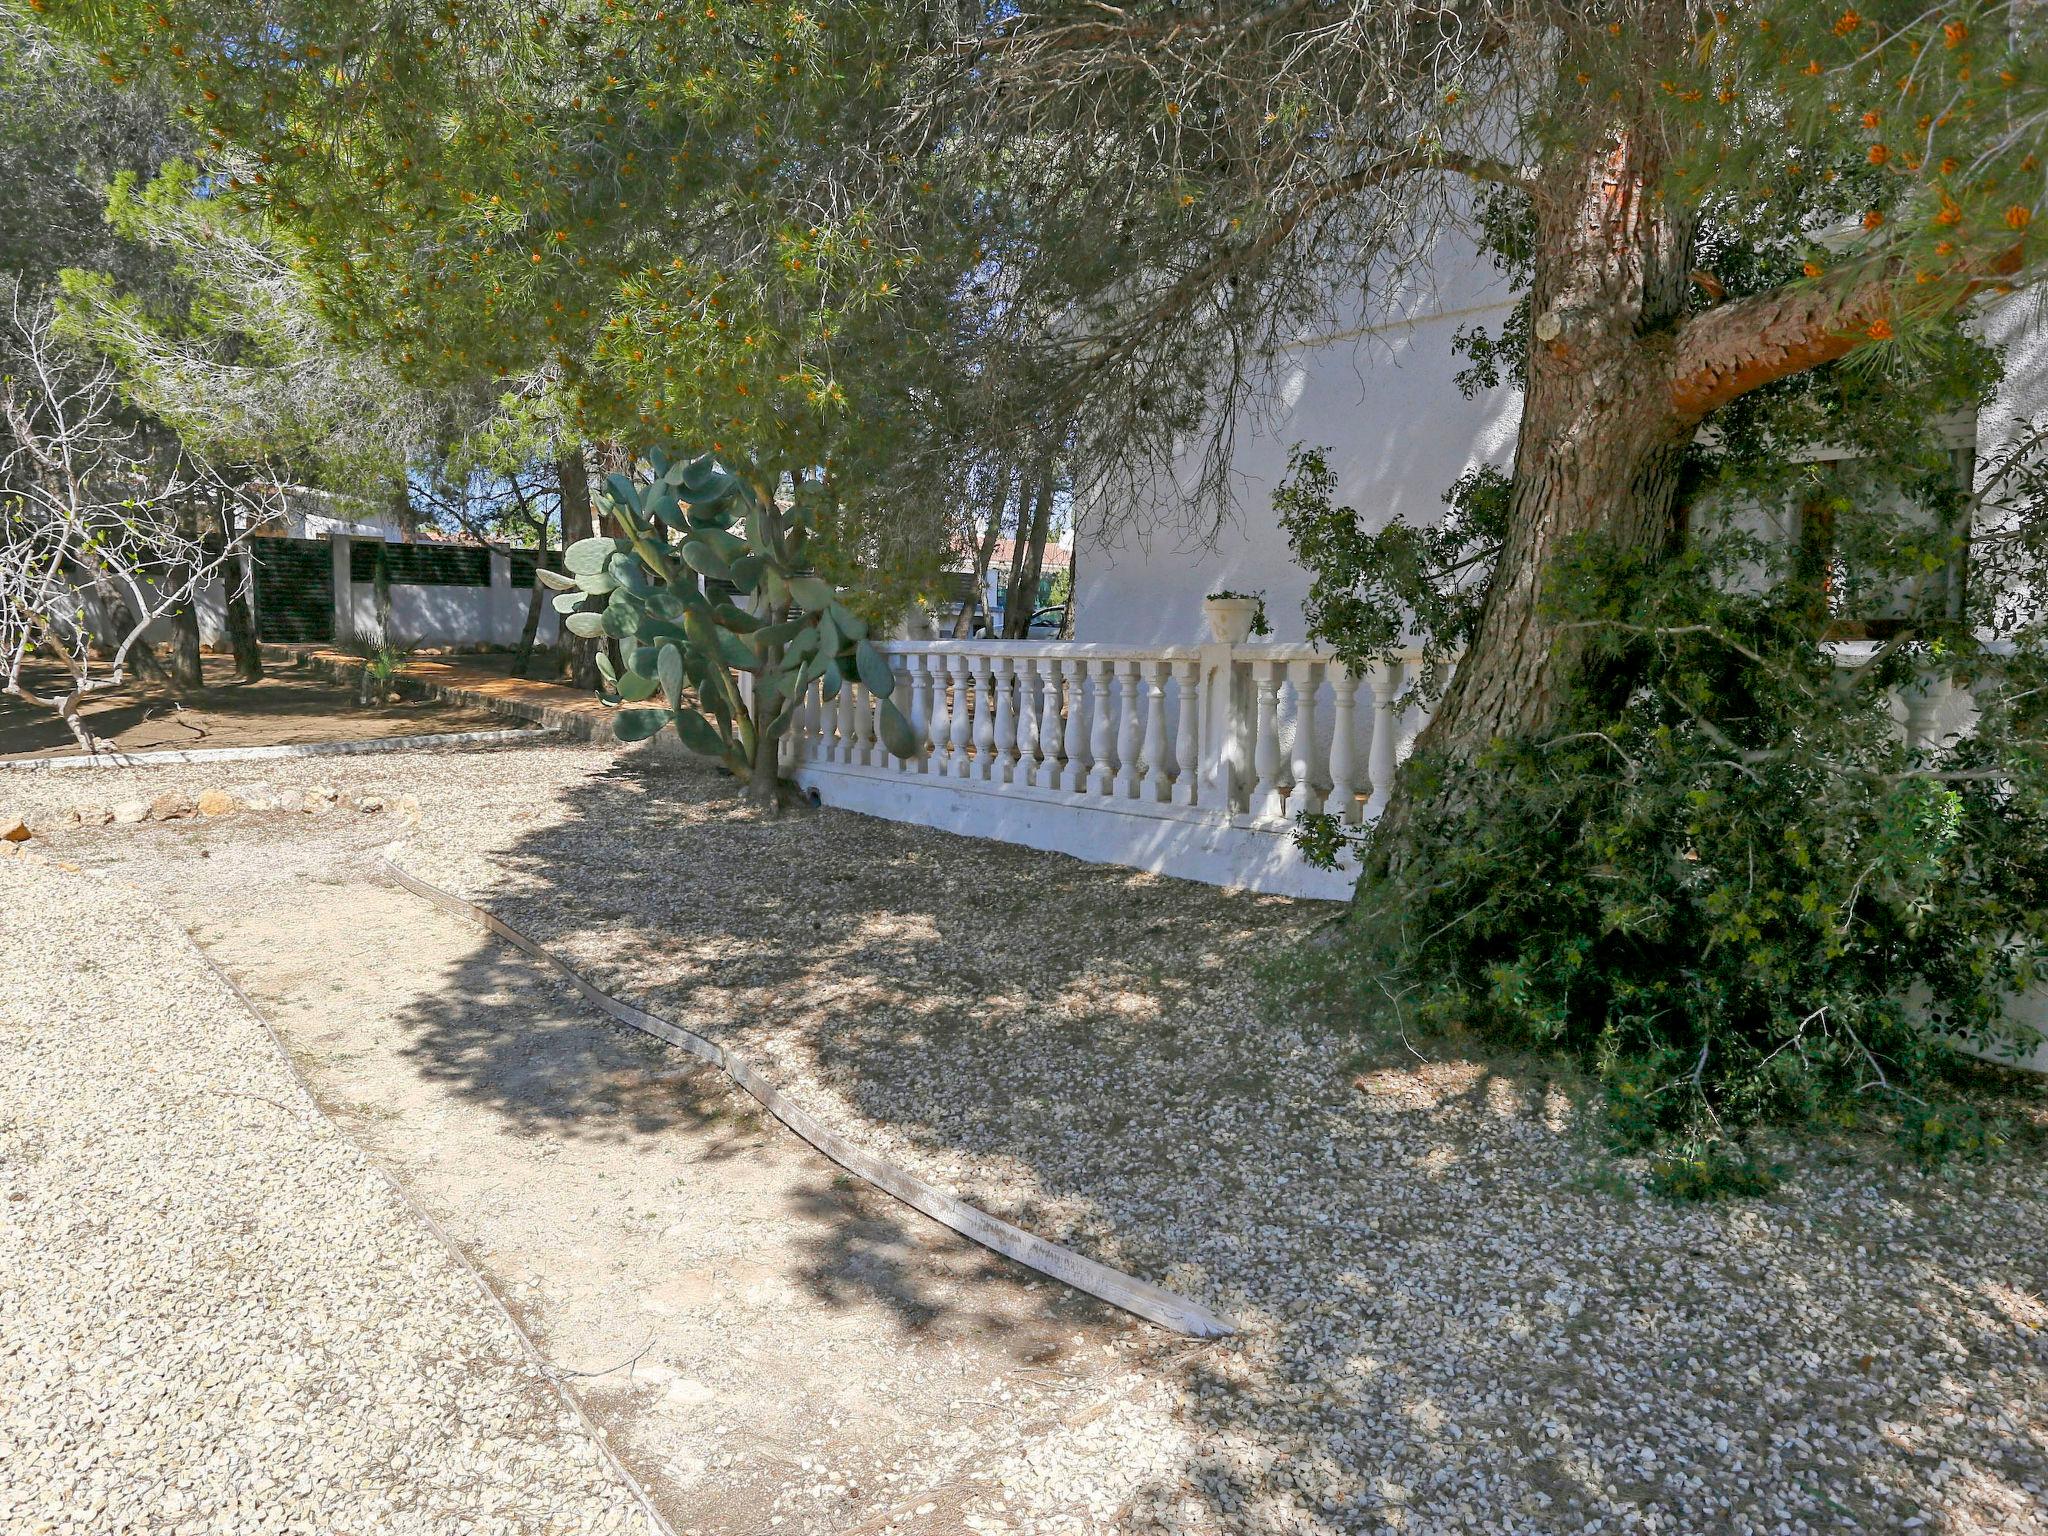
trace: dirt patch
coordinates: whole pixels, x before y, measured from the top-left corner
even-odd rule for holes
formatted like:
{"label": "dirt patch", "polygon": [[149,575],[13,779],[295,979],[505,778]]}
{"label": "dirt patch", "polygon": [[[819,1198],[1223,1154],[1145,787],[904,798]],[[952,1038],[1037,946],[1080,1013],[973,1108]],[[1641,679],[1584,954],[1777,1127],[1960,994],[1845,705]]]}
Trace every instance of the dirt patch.
{"label": "dirt patch", "polygon": [[[402,700],[373,708],[360,705],[352,689],[292,667],[270,664],[263,679],[252,683],[237,679],[230,657],[204,657],[205,687],[174,696],[158,684],[135,682],[95,696],[80,711],[88,729],[123,752],[251,747],[516,728],[520,723],[485,709],[426,700]],[[0,757],[50,757],[76,754],[76,741],[53,711],[0,695]],[[24,683],[42,693],[59,681],[54,668],[25,667]]]}

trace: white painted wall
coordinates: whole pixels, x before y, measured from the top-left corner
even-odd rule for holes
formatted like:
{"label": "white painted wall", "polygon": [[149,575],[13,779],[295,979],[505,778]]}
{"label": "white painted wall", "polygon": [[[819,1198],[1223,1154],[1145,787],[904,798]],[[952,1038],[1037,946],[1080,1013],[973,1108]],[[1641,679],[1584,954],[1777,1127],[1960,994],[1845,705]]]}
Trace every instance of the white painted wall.
{"label": "white painted wall", "polygon": [[[1486,462],[1504,467],[1511,461],[1520,405],[1519,393],[1507,388],[1468,402],[1453,381],[1463,361],[1450,352],[1456,330],[1477,323],[1496,329],[1510,303],[1491,265],[1468,254],[1447,262],[1437,293],[1392,322],[1303,345],[1270,416],[1240,431],[1235,460],[1234,515],[1212,542],[1170,527],[1103,537],[1095,509],[1081,508],[1077,547],[1079,602],[1076,639],[1117,644],[1177,644],[1203,639],[1200,599],[1211,590],[1264,591],[1275,643],[1303,640],[1307,573],[1295,563],[1270,504],[1296,442],[1328,447],[1340,503],[1354,506],[1376,528],[1398,513],[1417,523],[1441,516],[1441,495],[1465,470]],[[2019,293],[1988,307],[1982,321],[1984,337],[2007,348],[2007,376],[1996,398],[1978,414],[1975,431],[1980,462],[2012,442],[2027,422],[2048,419],[2048,330],[2038,296]],[[1198,454],[1181,461],[1187,477]]]}
{"label": "white painted wall", "polygon": [[[1443,513],[1442,494],[1463,472],[1485,462],[1504,466],[1512,457],[1520,392],[1506,388],[1468,402],[1453,381],[1463,362],[1450,351],[1455,331],[1477,324],[1495,330],[1512,306],[1492,264],[1466,250],[1445,261],[1433,294],[1419,295],[1384,323],[1301,345],[1265,418],[1241,425],[1234,457],[1233,516],[1212,542],[1171,527],[1102,537],[1097,509],[1082,507],[1077,538],[1077,640],[1123,644],[1187,644],[1203,639],[1200,600],[1212,590],[1264,591],[1274,643],[1304,640],[1307,574],[1294,562],[1270,502],[1294,443],[1326,447],[1340,499],[1378,527],[1398,512],[1412,522],[1433,521]],[[1199,460],[1199,449],[1182,460],[1184,478]]]}
{"label": "white painted wall", "polygon": [[2027,422],[2048,419],[2048,327],[2043,295],[2013,294],[1986,308],[1979,331],[1985,340],[2005,348],[2006,375],[1994,400],[1978,412],[1977,440],[1980,464],[2014,442]]}

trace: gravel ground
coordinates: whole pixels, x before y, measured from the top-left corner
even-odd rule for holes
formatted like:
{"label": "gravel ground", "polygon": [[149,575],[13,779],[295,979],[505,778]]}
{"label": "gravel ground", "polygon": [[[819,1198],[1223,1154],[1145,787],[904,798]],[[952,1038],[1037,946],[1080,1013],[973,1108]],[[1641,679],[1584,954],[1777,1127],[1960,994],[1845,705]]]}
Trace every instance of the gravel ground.
{"label": "gravel ground", "polygon": [[311,1105],[263,1028],[146,901],[118,884],[29,859],[0,858],[0,953],[9,957],[0,1018],[0,1382],[0,1531],[21,1532],[593,1533],[649,1530],[634,1495],[530,1362],[512,1327],[470,1274]]}
{"label": "gravel ground", "polygon": [[[727,782],[693,766],[557,748],[323,769],[359,793],[413,793],[421,810],[407,863],[545,939],[609,987],[748,1054],[812,1110],[877,1151],[1053,1238],[1221,1307],[1245,1323],[1240,1339],[1154,1358],[1179,1398],[1173,1422],[1115,1413],[1046,1443],[1019,1476],[1077,1489],[1107,1461],[1135,1467],[1102,1503],[1075,1501],[1096,1528],[1281,1531],[2048,1531],[2048,1168],[2038,1137],[1990,1167],[1927,1174],[1850,1141],[1793,1152],[1784,1189],[1769,1200],[1694,1208],[1627,1196],[1581,1124],[1570,1082],[1505,1062],[1369,1060],[1316,1019],[1265,1022],[1247,963],[1291,941],[1328,909],[1217,891],[831,812],[764,823],[735,805]],[[970,1526],[1001,1529],[1001,1512],[975,1511]]]}

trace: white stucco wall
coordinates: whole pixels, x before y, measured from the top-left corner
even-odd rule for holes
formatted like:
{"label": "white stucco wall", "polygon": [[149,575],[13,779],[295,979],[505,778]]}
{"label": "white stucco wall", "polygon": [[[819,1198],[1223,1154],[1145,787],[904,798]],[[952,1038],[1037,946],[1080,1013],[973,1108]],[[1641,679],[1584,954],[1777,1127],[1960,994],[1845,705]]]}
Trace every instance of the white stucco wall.
{"label": "white stucco wall", "polygon": [[[1520,393],[1506,388],[1468,402],[1453,380],[1463,363],[1450,349],[1456,330],[1477,324],[1496,330],[1511,306],[1492,263],[1463,252],[1444,263],[1434,293],[1419,294],[1398,314],[1299,346],[1266,419],[1245,422],[1237,436],[1232,516],[1212,543],[1170,525],[1101,537],[1102,518],[1081,507],[1077,538],[1078,640],[1122,644],[1185,643],[1203,638],[1200,601],[1211,590],[1264,591],[1274,642],[1303,640],[1307,574],[1293,562],[1270,501],[1295,443],[1327,448],[1340,499],[1377,526],[1398,513],[1413,521],[1433,521],[1443,513],[1441,495],[1463,472],[1482,463],[1506,464],[1512,456]],[[1198,449],[1182,462],[1199,463]]]}
{"label": "white stucco wall", "polygon": [[[1303,639],[1307,573],[1295,564],[1270,501],[1294,443],[1327,447],[1340,498],[1378,527],[1398,512],[1413,523],[1442,515],[1441,494],[1466,470],[1484,462],[1504,466],[1511,460],[1521,400],[1511,388],[1466,401],[1453,380],[1463,362],[1450,351],[1454,332],[1473,323],[1496,328],[1510,304],[1492,265],[1465,253],[1446,263],[1436,291],[1396,319],[1301,345],[1268,419],[1247,425],[1237,439],[1232,517],[1212,541],[1170,526],[1101,535],[1102,519],[1083,506],[1076,538],[1079,598],[1076,639],[1119,644],[1187,643],[1203,638],[1199,601],[1211,590],[1264,591],[1275,642]],[[2011,443],[2028,422],[2048,420],[2048,333],[2039,296],[2019,293],[1986,308],[1981,334],[2006,348],[2007,376],[1996,398],[1978,414],[1975,431],[1980,464]],[[1183,459],[1185,475],[1200,456]]]}
{"label": "white stucco wall", "polygon": [[2044,296],[2032,294],[2015,294],[1999,301],[1985,310],[1980,332],[1984,339],[2005,349],[2006,374],[1996,398],[1978,412],[1977,441],[1980,466],[2015,441],[2028,422],[2048,420],[2048,324],[2044,324]]}

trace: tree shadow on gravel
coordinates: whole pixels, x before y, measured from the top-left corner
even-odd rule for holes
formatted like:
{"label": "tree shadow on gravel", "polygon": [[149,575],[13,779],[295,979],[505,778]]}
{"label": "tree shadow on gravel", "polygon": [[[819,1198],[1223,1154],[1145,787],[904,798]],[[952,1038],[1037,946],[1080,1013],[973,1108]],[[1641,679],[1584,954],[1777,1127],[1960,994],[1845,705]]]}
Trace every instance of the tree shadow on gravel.
{"label": "tree shadow on gravel", "polygon": [[[638,755],[568,789],[559,805],[503,840],[472,896],[621,996],[732,1046],[824,1118],[971,1201],[1096,1258],[1219,1305],[1246,1325],[1239,1339],[1195,1349],[1157,1335],[1145,1356],[1181,1393],[1173,1471],[1143,1475],[1115,1516],[1119,1529],[1342,1530],[1830,1529],[2039,1530],[2048,1475],[2048,1173],[2034,1160],[1934,1176],[1862,1154],[1802,1156],[1779,1198],[1702,1207],[1631,1197],[1554,1084],[1473,1061],[1385,1061],[1362,1071],[1332,1020],[1261,1016],[1250,969],[1328,914],[1321,906],[1219,891],[837,812],[760,820],[708,769]],[[824,1228],[806,1283],[821,1304],[882,1293],[908,1325],[928,1329],[954,1312],[994,1329],[1015,1306],[977,1303],[976,1289],[1043,1285],[993,1257],[920,1297],[914,1263],[890,1247],[918,1217],[868,1194],[852,1207],[829,1183],[816,1194]],[[427,1033],[420,1050],[451,1083],[573,1134],[662,1122],[560,1087],[540,1064],[497,1059],[533,1048],[508,1021],[504,1039]],[[482,957],[455,990],[491,984]]]}
{"label": "tree shadow on gravel", "polygon": [[800,1142],[717,1070],[676,1048],[605,1018],[511,946],[481,935],[476,946],[393,1019],[404,1043],[400,1053],[420,1077],[502,1117],[523,1139],[657,1154],[682,1150],[692,1162],[748,1167],[770,1143],[806,1165],[779,1195],[779,1212],[808,1233],[799,1281],[811,1302],[832,1311],[877,1305],[910,1334],[999,1340],[1011,1360],[1032,1365],[1056,1357],[1077,1328],[1092,1337],[1118,1325],[1115,1310],[1032,1273],[966,1240],[943,1235],[936,1224],[867,1186]]}

